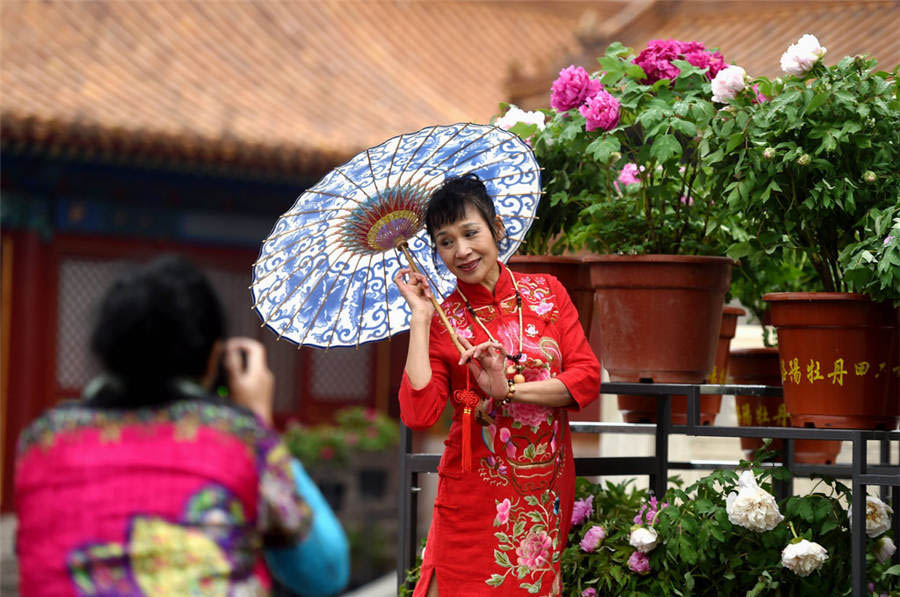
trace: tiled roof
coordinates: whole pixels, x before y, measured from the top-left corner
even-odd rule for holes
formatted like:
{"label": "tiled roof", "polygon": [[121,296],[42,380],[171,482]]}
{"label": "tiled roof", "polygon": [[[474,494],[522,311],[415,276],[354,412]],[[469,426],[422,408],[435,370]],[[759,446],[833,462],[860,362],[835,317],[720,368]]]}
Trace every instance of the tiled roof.
{"label": "tiled roof", "polygon": [[596,56],[601,55],[609,42],[618,41],[638,50],[654,39],[700,40],[708,47],[720,47],[726,62],[740,65],[752,76],[780,76],[780,55],[804,33],[814,34],[827,49],[826,63],[831,64],[846,55],[869,54],[878,59],[880,69],[890,71],[900,62],[900,44],[897,39],[900,28],[900,1],[859,1],[825,0],[747,1],[693,0],[673,1],[633,0],[617,18],[597,23],[581,51],[562,58],[541,77],[530,79],[524,76],[511,83],[512,99],[522,105],[532,107],[548,107],[549,95],[544,91],[556,76],[559,67],[572,63],[594,70]]}
{"label": "tiled roof", "polygon": [[486,122],[506,97],[505,81],[511,70],[530,78],[548,70],[548,59],[578,51],[577,28],[589,5],[593,20],[619,11],[622,2],[598,2],[303,1],[116,1],[2,0],[2,65],[0,75],[3,143],[75,152],[229,164],[282,172],[319,172],[366,146],[427,125],[467,121]]}

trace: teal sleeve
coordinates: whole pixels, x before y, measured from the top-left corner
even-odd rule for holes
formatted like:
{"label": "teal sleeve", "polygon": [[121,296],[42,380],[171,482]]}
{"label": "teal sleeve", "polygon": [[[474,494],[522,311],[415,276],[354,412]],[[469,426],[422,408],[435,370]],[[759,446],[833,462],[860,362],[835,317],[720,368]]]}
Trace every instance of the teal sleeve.
{"label": "teal sleeve", "polygon": [[349,579],[349,548],[346,536],[340,523],[317,487],[298,460],[292,459],[291,466],[297,490],[313,512],[313,523],[309,533],[304,540],[292,548],[265,548],[266,560],[272,574],[287,588],[304,597],[317,597],[337,594],[347,586]]}

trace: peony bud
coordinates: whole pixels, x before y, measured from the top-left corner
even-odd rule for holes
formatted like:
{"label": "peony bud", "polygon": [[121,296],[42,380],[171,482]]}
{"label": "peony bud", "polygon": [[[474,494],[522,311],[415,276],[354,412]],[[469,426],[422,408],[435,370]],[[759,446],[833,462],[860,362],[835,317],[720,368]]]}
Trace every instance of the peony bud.
{"label": "peony bud", "polygon": [[802,539],[786,546],[782,552],[782,565],[800,576],[805,577],[818,569],[828,558],[827,550],[817,543]]}
{"label": "peony bud", "polygon": [[648,553],[654,549],[658,543],[658,535],[656,531],[653,527],[646,527],[639,525],[632,526],[631,534],[628,542],[639,551],[643,553]]}
{"label": "peony bud", "polygon": [[775,157],[776,153],[776,151],[774,147],[769,146],[764,149],[763,153],[763,157],[766,159],[771,159]]}
{"label": "peony bud", "polygon": [[877,176],[876,175],[873,171],[869,170],[865,172],[864,172],[862,177],[865,182],[869,183],[873,183],[877,180]]}
{"label": "peony bud", "polygon": [[810,158],[809,154],[803,153],[797,160],[797,164],[801,166],[805,166],[809,165],[811,161],[811,156]]}
{"label": "peony bud", "polygon": [[874,550],[874,554],[880,563],[886,563],[894,554],[897,548],[893,541],[890,537],[883,537],[875,543]]}
{"label": "peony bud", "polygon": [[627,562],[628,567],[634,572],[643,575],[649,574],[650,568],[649,560],[645,553],[638,551],[634,551]]}
{"label": "peony bud", "polygon": [[619,151],[615,151],[610,154],[610,159],[611,163],[613,163],[617,162],[621,159],[622,155]]}

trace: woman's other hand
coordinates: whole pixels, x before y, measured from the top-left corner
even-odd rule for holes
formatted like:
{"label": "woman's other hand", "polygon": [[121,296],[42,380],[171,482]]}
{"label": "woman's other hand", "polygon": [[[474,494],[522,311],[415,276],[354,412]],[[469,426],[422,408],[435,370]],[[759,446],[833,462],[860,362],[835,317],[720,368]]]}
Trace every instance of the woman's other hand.
{"label": "woman's other hand", "polygon": [[474,346],[465,338],[457,336],[465,351],[460,355],[459,364],[468,366],[470,371],[481,389],[486,395],[492,398],[501,399],[505,397],[508,389],[505,372],[506,356],[502,346],[496,342],[488,341]]}
{"label": "woman's other hand", "polygon": [[410,307],[413,319],[430,322],[435,310],[432,301],[432,293],[427,278],[423,274],[414,272],[408,268],[403,268],[397,272],[393,278],[394,283],[398,286],[400,292]]}
{"label": "woman's other hand", "polygon": [[236,403],[252,411],[270,426],[273,421],[274,376],[267,364],[265,347],[258,341],[244,336],[227,339],[225,346],[225,365],[227,372],[230,395]]}

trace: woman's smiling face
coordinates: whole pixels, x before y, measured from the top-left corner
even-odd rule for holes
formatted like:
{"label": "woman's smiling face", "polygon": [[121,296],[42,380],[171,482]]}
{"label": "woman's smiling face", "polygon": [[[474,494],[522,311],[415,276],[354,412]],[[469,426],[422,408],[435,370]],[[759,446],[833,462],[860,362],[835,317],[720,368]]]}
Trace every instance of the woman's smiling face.
{"label": "woman's smiling face", "polygon": [[498,248],[490,227],[481,214],[473,205],[467,204],[463,218],[436,230],[434,237],[438,253],[449,270],[459,279],[470,284],[482,284],[492,292],[499,276],[498,255]]}

